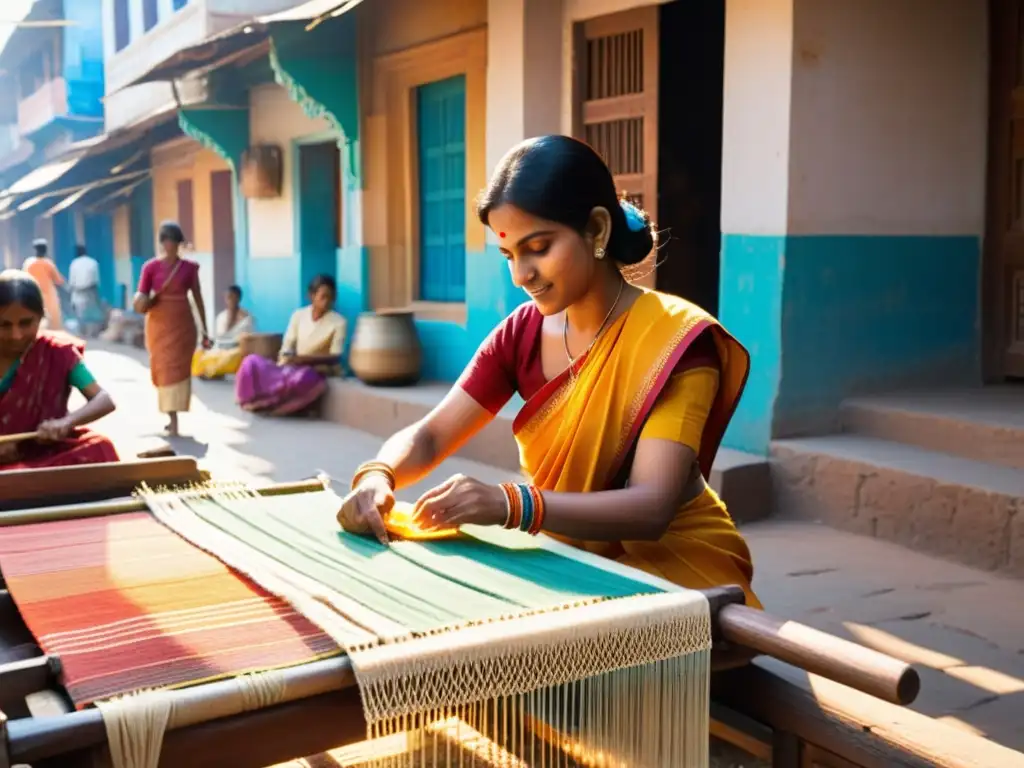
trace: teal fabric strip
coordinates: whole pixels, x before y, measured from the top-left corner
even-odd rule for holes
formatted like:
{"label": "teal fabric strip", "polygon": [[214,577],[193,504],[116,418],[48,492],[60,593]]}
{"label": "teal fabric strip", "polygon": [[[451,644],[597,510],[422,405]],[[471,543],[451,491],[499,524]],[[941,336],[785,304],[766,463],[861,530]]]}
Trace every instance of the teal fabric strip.
{"label": "teal fabric strip", "polygon": [[657,588],[544,549],[536,542],[510,532],[493,530],[480,537],[465,533],[458,538],[428,542],[395,542],[387,548],[374,540],[341,532],[336,521],[339,498],[330,491],[289,496],[251,498],[183,499],[198,517],[269,557],[321,583],[416,634],[470,621],[480,621],[595,598],[612,598],[660,592]]}

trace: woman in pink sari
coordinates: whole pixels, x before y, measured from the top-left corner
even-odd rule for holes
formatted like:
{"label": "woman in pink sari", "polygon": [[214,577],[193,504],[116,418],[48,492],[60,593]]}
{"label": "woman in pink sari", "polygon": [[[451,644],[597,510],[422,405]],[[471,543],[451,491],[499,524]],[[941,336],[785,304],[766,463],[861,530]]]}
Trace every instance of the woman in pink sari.
{"label": "woman in pink sari", "polygon": [[319,275],[313,279],[309,287],[310,305],[298,310],[292,315],[282,345],[282,349],[277,363],[256,355],[246,357],[236,375],[236,399],[243,409],[273,415],[294,414],[314,404],[327,389],[327,377],[341,373],[340,361],[346,330],[346,320],[333,309],[336,296],[336,282],[329,275]]}
{"label": "woman in pink sari", "polygon": [[[0,471],[110,462],[118,461],[118,455],[110,440],[83,427],[112,412],[115,406],[108,393],[100,387],[83,361],[84,343],[62,333],[39,331],[45,312],[44,296],[37,282],[25,272],[10,270],[0,273],[0,436],[26,435],[24,439],[0,441]],[[87,400],[86,405],[71,413],[67,412],[71,388],[79,390]]]}
{"label": "woman in pink sari", "polygon": [[165,222],[159,229],[159,240],[163,254],[144,264],[134,304],[135,311],[146,315],[145,328],[146,347],[149,353],[152,382],[157,389],[159,410],[169,415],[166,432],[173,436],[179,434],[178,413],[189,410],[191,397],[191,367],[198,340],[197,323],[200,327],[204,348],[211,346],[206,326],[206,313],[200,286],[198,263],[180,257],[180,249],[185,240],[182,230],[175,222]]}

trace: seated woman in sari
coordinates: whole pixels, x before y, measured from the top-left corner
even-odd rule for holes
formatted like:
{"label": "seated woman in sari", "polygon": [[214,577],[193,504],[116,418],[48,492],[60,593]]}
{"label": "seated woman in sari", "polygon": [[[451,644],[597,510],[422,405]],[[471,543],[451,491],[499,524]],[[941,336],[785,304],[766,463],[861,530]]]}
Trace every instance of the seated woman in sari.
{"label": "seated woman in sari", "polygon": [[[118,455],[109,439],[81,428],[113,411],[115,406],[108,393],[101,388],[83,361],[84,343],[62,333],[39,331],[46,309],[43,294],[37,282],[26,272],[8,270],[0,274],[0,436],[26,435],[23,439],[0,441],[0,471],[110,462],[118,461]],[[72,413],[67,412],[71,388],[79,390],[87,400],[86,404]]]}
{"label": "seated woman in sari", "polygon": [[748,605],[761,606],[751,587],[753,568],[749,550],[721,500],[707,484],[715,454],[743,389],[749,368],[749,354],[712,316],[684,299],[637,287],[626,281],[622,269],[645,261],[656,243],[649,216],[618,197],[610,171],[589,145],[564,136],[546,136],[521,143],[504,158],[478,204],[479,219],[494,231],[514,282],[531,297],[492,332],[443,402],[422,420],[388,439],[373,461],[360,466],[337,518],[344,529],[388,539],[383,517],[394,504],[394,490],[419,481],[487,424],[517,391],[526,402],[512,425],[528,483],[491,485],[466,476],[454,476],[423,495],[415,504],[414,522],[429,530],[478,523],[541,532],[691,589],[736,584],[745,589]]}
{"label": "seated woman in sari", "polygon": [[237,372],[242,363],[241,336],[253,332],[255,324],[250,313],[241,308],[242,291],[238,285],[230,285],[224,295],[226,308],[216,316],[212,348],[196,350],[193,356],[192,367],[193,376],[206,379],[218,379]]}
{"label": "seated woman in sari", "polygon": [[314,404],[327,390],[327,377],[341,373],[340,361],[346,332],[346,319],[333,309],[336,296],[336,282],[329,275],[319,275],[312,280],[309,287],[310,305],[296,311],[292,316],[282,343],[281,352],[277,364],[257,355],[250,355],[245,358],[235,378],[237,402],[244,410],[280,415],[294,414]]}

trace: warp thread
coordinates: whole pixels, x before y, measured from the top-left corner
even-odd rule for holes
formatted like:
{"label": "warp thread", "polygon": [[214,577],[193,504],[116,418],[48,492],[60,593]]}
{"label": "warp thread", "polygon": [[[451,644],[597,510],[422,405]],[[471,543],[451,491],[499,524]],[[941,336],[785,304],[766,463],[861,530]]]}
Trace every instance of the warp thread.
{"label": "warp thread", "polygon": [[[174,694],[165,690],[150,690],[96,703],[103,717],[108,742],[110,768],[158,768],[165,732],[175,724],[175,718],[195,720],[195,707],[215,706],[212,700],[208,702],[198,701],[186,708],[176,704]],[[224,716],[266,708],[282,702],[287,696],[286,679],[281,670],[271,670],[266,672],[250,673],[233,678],[238,696],[234,702],[226,702],[216,716]]]}

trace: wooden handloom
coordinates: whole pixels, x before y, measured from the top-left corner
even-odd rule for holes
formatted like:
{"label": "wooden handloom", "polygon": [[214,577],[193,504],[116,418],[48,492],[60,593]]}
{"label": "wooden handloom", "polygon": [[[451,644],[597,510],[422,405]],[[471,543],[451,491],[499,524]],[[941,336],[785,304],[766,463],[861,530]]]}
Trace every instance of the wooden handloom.
{"label": "wooden handloom", "polygon": [[[891,766],[937,766],[941,768],[1010,768],[1024,765],[1024,756],[902,708],[915,699],[921,683],[915,670],[905,663],[836,637],[744,607],[742,589],[727,587],[705,591],[712,610],[715,644],[711,733],[780,768],[880,768]],[[173,693],[183,708],[196,699],[205,701],[203,721],[183,721],[165,735],[161,766],[255,768],[364,741],[366,729],[352,667],[344,656],[286,669],[288,701],[244,715],[230,681],[199,685]],[[0,581],[0,768],[28,763],[36,768],[89,766],[107,738],[102,719],[97,709],[74,711],[61,687],[60,658],[42,655],[4,584]],[[144,503],[128,495],[138,484],[165,485],[194,483],[204,479],[193,458],[172,458],[104,465],[82,473],[79,468],[0,474],[0,498],[8,511],[0,512],[0,526],[144,510]],[[736,667],[736,658],[755,654],[780,660],[813,680],[814,693],[765,667],[759,660]],[[261,488],[263,494],[303,493],[324,488],[321,479]]]}

